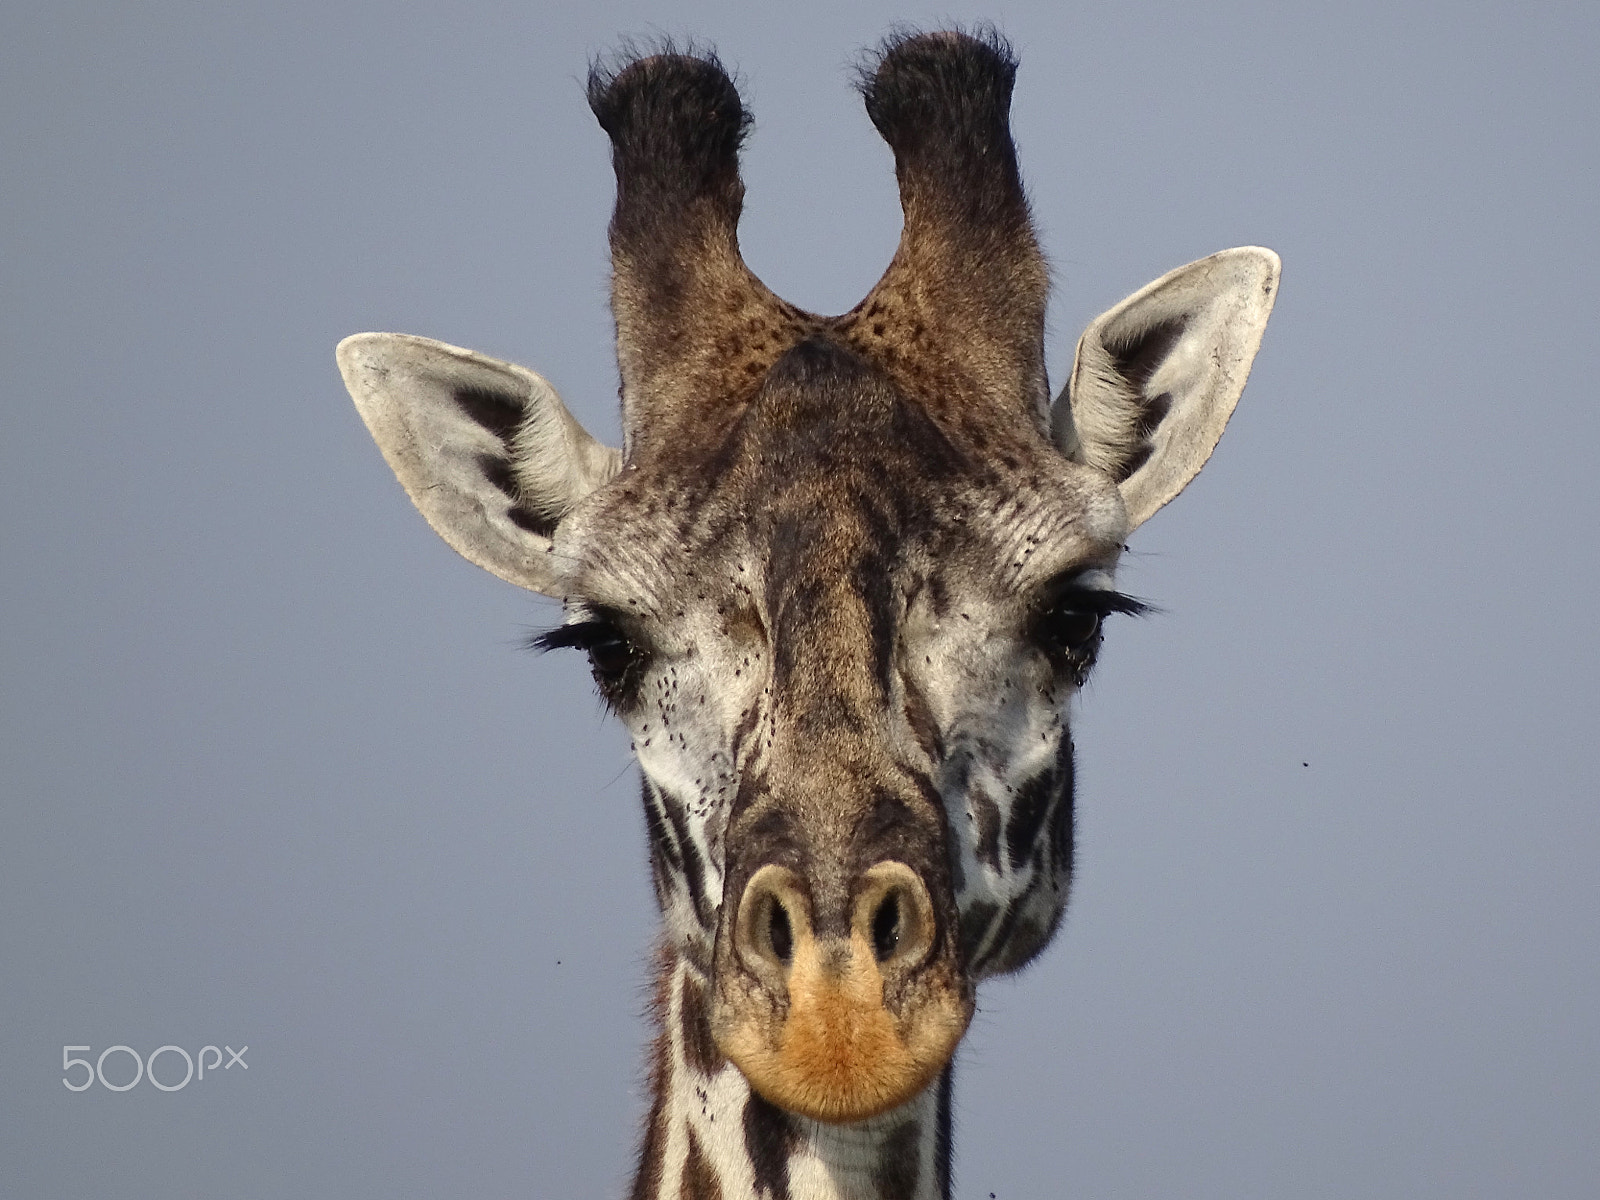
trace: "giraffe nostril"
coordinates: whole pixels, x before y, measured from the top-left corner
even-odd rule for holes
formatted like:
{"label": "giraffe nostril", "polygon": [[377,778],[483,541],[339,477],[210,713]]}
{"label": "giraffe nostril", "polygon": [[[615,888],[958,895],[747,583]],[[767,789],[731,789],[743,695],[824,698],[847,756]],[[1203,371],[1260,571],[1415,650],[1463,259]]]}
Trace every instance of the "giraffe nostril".
{"label": "giraffe nostril", "polygon": [[733,947],[750,973],[775,995],[783,995],[788,986],[789,975],[812,935],[808,900],[795,873],[786,867],[768,864],[759,868],[750,878],[741,897],[733,931]]}
{"label": "giraffe nostril", "polygon": [[771,901],[768,924],[768,932],[771,949],[779,961],[786,966],[791,962],[793,948],[793,933],[787,910],[781,901],[774,897]]}
{"label": "giraffe nostril", "polygon": [[871,926],[873,947],[876,959],[881,963],[891,957],[899,944],[901,932],[901,916],[898,892],[891,892],[882,901],[874,913]]}
{"label": "giraffe nostril", "polygon": [[938,924],[928,887],[907,864],[887,859],[867,869],[857,886],[852,918],[852,935],[863,954],[870,954],[873,961],[886,972],[898,975],[918,970],[935,948]]}

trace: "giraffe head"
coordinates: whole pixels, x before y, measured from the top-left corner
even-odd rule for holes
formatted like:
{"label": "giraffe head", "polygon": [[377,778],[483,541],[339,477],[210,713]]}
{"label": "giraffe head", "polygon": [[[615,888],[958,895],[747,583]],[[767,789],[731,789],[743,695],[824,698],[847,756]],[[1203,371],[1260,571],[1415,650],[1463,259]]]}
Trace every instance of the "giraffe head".
{"label": "giraffe head", "polygon": [[735,233],[743,196],[737,152],[750,120],[732,83],[712,58],[660,53],[592,74],[589,101],[612,142],[618,194],[610,232],[625,447],[595,443],[535,373],[422,338],[365,333],[340,346],[340,366],[364,419],[419,510],[457,551],[506,580],[565,602],[568,620],[541,643],[588,651],[600,692],[631,731],[641,767],[654,880],[672,947],[705,981],[707,1058],[731,1060],[768,1102],[826,1122],[867,1118],[911,1099],[944,1069],[967,1026],[978,979],[1022,966],[1050,940],[1065,902],[1072,858],[1072,749],[1066,705],[1092,665],[1105,618],[1140,607],[1111,586],[1126,535],[1182,489],[1208,458],[1241,392],[1275,295],[1279,261],[1265,249],[1230,250],[1172,272],[1103,315],[1083,335],[1067,390],[1050,405],[1042,349],[1048,273],[1033,234],[1007,123],[1015,63],[999,40],[931,33],[891,41],[862,83],[869,116],[893,149],[905,220],[898,252],[872,293],[843,317],[816,317],[775,298],[743,264]]}

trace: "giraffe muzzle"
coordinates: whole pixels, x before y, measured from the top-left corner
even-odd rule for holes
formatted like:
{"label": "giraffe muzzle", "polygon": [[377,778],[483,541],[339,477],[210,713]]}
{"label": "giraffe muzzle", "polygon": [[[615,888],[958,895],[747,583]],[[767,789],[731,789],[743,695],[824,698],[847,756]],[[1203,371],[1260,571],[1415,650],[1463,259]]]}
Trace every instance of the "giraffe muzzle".
{"label": "giraffe muzzle", "polygon": [[712,1028],[719,1046],[759,1094],[777,1106],[816,1119],[837,1123],[864,1119],[904,1104],[930,1084],[949,1060],[972,1015],[970,988],[942,957],[934,906],[924,882],[904,863],[883,860],[862,873],[849,900],[847,934],[819,934],[810,895],[801,878],[786,867],[767,863],[752,875],[740,899],[732,933],[732,948],[744,977],[740,984],[720,987]]}

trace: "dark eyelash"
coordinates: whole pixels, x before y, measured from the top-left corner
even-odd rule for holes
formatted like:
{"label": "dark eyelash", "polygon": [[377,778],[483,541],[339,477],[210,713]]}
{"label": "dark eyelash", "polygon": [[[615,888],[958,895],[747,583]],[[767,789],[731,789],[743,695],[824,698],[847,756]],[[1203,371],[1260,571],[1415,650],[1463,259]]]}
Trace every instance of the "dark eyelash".
{"label": "dark eyelash", "polygon": [[[1149,603],[1116,591],[1086,587],[1069,583],[1054,592],[1050,607],[1066,607],[1077,611],[1094,613],[1102,617],[1115,613],[1140,616],[1159,611]],[[540,653],[569,648],[588,650],[598,642],[618,636],[614,622],[601,618],[565,624],[532,636],[527,641],[528,648]]]}
{"label": "dark eyelash", "polygon": [[1087,587],[1069,582],[1052,593],[1050,601],[1050,608],[1067,608],[1077,611],[1091,613],[1104,617],[1113,613],[1140,616],[1160,611],[1151,604],[1116,591]]}
{"label": "dark eyelash", "polygon": [[606,619],[591,619],[558,626],[528,638],[526,644],[529,649],[542,653],[558,649],[572,648],[587,650],[599,642],[617,636],[617,627]]}

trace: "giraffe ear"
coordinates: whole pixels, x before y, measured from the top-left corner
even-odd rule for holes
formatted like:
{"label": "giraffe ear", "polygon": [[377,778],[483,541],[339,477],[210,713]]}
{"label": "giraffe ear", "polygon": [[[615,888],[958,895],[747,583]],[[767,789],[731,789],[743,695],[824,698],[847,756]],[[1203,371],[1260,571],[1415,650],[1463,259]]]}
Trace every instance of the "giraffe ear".
{"label": "giraffe ear", "polygon": [[562,572],[549,554],[556,527],[581,499],[615,475],[621,466],[621,452],[598,443],[572,417],[550,384],[529,370],[436,341],[397,333],[362,333],[343,340],[335,352],[344,381],[366,425],[412,501],[438,534],[463,556],[509,582],[546,595],[559,595]]}
{"label": "giraffe ear", "polygon": [[1276,296],[1281,265],[1276,253],[1258,246],[1230,249],[1177,269],[1142,289],[1094,321],[1080,340],[1070,381],[1052,409],[1052,435],[1058,447],[1071,458],[1109,474],[1119,485],[1132,527],[1137,527],[1187,485],[1211,455],[1241,394]]}

